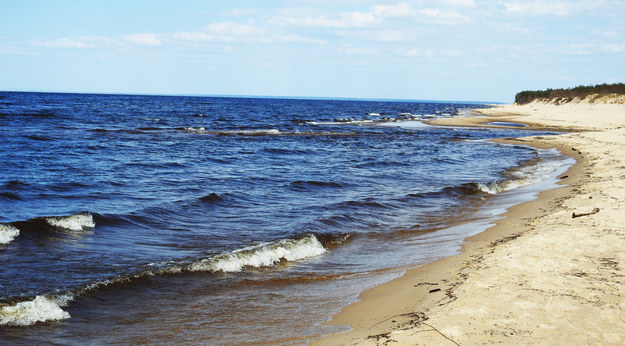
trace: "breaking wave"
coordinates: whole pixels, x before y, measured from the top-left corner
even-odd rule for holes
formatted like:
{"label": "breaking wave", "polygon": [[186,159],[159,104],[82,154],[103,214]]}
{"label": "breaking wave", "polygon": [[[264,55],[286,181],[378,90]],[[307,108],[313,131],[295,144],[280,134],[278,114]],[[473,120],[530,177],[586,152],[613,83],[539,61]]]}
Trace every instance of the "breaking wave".
{"label": "breaking wave", "polygon": [[[62,294],[38,295],[33,299],[10,304],[0,307],[0,325],[19,326],[28,326],[40,322],[56,321],[71,318],[70,314],[62,309],[78,297],[94,293],[103,288],[122,284],[128,284],[145,277],[176,274],[187,272],[227,273],[240,272],[247,268],[258,268],[274,266],[284,261],[293,262],[315,257],[328,251],[315,235],[308,234],[296,239],[283,239],[273,242],[264,243],[224,253],[190,263],[149,264],[154,268],[101,280],[86,285],[72,292],[67,292]],[[345,241],[350,236],[346,235],[338,236],[320,235],[327,247],[333,247]]]}
{"label": "breaking wave", "polygon": [[206,131],[204,127],[187,127],[183,128],[183,130],[188,132],[195,133],[205,133]]}
{"label": "breaking wave", "polygon": [[574,163],[572,159],[564,156],[554,149],[546,149],[540,151],[540,157],[534,160],[529,161],[519,167],[515,167],[503,173],[501,178],[490,182],[471,182],[462,184],[455,186],[449,186],[433,192],[411,194],[407,197],[429,198],[434,197],[463,196],[477,196],[494,195],[542,182],[556,175]]}
{"label": "breaking wave", "polygon": [[63,299],[57,299],[39,295],[32,300],[20,302],[13,305],[10,305],[0,308],[0,325],[19,326],[28,326],[40,322],[56,321],[71,318],[70,314],[60,307],[66,303]]}
{"label": "breaking wave", "polygon": [[262,267],[271,266],[283,261],[295,261],[318,256],[327,251],[314,235],[307,235],[298,240],[286,239],[271,243],[265,243],[254,246],[248,247],[201,260],[190,265],[186,269],[190,271],[225,272],[239,272],[246,267]]}
{"label": "breaking wave", "polygon": [[8,223],[0,223],[0,244],[8,244],[14,240],[22,233],[37,234],[37,233],[56,232],[63,234],[70,234],[74,232],[79,232],[88,231],[95,228],[95,222],[92,214],[88,212],[79,213],[65,216],[58,216],[38,217],[30,219],[26,221],[19,221]]}
{"label": "breaking wave", "polygon": [[15,238],[19,236],[20,230],[13,226],[9,224],[0,224],[0,244],[8,244],[14,240]]}
{"label": "breaking wave", "polygon": [[90,228],[95,228],[95,223],[92,214],[85,212],[67,216],[53,217],[44,217],[47,223],[54,227],[67,230],[76,231],[81,231],[86,230]]}
{"label": "breaking wave", "polygon": [[481,183],[476,185],[480,191],[491,195],[535,184],[545,180],[561,171],[565,168],[573,164],[574,160],[568,157],[563,156],[555,149],[545,149],[540,151],[540,158],[532,161],[525,165],[513,168],[504,173],[507,179],[495,181],[490,183]]}

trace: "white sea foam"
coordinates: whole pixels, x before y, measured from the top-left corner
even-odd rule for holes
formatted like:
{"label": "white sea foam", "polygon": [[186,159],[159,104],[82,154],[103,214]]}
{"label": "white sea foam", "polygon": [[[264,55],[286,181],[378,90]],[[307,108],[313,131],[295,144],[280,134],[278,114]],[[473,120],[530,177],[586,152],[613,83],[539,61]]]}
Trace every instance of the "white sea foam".
{"label": "white sea foam", "polygon": [[538,183],[563,172],[567,166],[568,167],[574,163],[573,159],[563,156],[560,152],[554,149],[539,150],[541,160],[532,165],[524,166],[509,172],[512,179],[504,181],[498,181],[486,184],[481,183],[477,186],[482,192],[490,194],[495,194]]}
{"label": "white sea foam", "polygon": [[20,233],[19,229],[16,228],[8,224],[0,224],[0,244],[8,244],[14,240],[19,234]]}
{"label": "white sea foam", "polygon": [[268,129],[264,130],[245,130],[231,131],[236,134],[251,135],[277,135],[281,134],[281,131],[276,129]]}
{"label": "white sea foam", "polygon": [[291,261],[296,261],[317,256],[322,254],[327,251],[314,235],[308,235],[298,240],[286,239],[271,243],[266,243],[249,247],[202,260],[189,265],[188,270],[193,271],[228,272],[239,272],[245,267],[262,267],[274,265],[282,260]]}
{"label": "white sea foam", "polygon": [[485,193],[490,194],[495,194],[503,192],[521,186],[515,182],[507,181],[502,182],[484,183],[478,183],[477,186],[479,190]]}
{"label": "white sea foam", "polygon": [[403,121],[395,122],[391,122],[381,123],[380,126],[392,127],[411,128],[429,128],[433,126],[418,120],[401,120]]}
{"label": "white sea foam", "polygon": [[73,231],[82,231],[88,228],[95,228],[95,223],[91,214],[86,212],[84,213],[80,213],[68,216],[52,217],[46,217],[45,220],[52,226]]}
{"label": "white sea foam", "polygon": [[188,132],[197,133],[202,133],[206,132],[205,128],[203,127],[185,127],[184,130]]}
{"label": "white sea foam", "polygon": [[325,122],[307,121],[306,124],[313,125],[352,125],[367,124],[371,124],[376,122],[376,121],[368,119],[364,119],[366,120],[345,120],[335,121]]}
{"label": "white sea foam", "polygon": [[70,318],[70,314],[62,309],[59,304],[55,299],[51,299],[44,296],[37,296],[36,298],[30,301],[21,302],[11,306],[5,306],[0,309],[0,325],[26,326],[34,324],[38,322],[55,321]]}
{"label": "white sea foam", "polygon": [[277,129],[259,129],[257,130],[229,130],[209,131],[212,133],[226,135],[242,135],[252,136],[275,135],[279,135],[286,134]]}

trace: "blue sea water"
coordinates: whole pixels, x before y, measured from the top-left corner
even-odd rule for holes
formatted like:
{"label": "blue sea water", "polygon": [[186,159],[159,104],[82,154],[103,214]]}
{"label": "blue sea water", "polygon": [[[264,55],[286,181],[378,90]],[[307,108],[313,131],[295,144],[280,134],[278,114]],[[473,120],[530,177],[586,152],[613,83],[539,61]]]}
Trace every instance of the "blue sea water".
{"label": "blue sea water", "polygon": [[555,151],[491,143],[485,139],[537,134],[523,129],[478,129],[427,126],[420,120],[469,114],[476,104],[393,101],[69,94],[1,92],[0,101],[0,336],[9,342],[227,343],[273,343],[296,344],[342,328],[322,324],[363,290],[400,274],[403,269],[454,254],[465,237],[483,230],[502,206],[518,201],[519,191],[551,181],[572,162]]}

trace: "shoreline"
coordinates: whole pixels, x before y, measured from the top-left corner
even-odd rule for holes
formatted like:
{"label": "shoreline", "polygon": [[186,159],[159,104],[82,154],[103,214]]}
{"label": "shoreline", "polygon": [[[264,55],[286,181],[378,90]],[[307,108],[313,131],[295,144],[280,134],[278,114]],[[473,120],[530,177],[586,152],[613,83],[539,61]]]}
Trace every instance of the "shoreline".
{"label": "shoreline", "polygon": [[[350,326],[352,331],[326,336],[310,343],[314,345],[373,345],[394,342],[401,344],[457,344],[561,342],[576,340],[595,343],[625,342],[625,289],[613,286],[625,283],[625,256],[619,253],[625,245],[625,218],[616,215],[621,205],[617,197],[603,198],[609,185],[597,176],[597,172],[611,171],[605,165],[605,154],[625,148],[625,106],[617,105],[602,106],[572,105],[556,106],[531,104],[524,106],[503,106],[479,111],[483,117],[449,118],[431,121],[432,125],[457,126],[494,126],[487,123],[501,121],[528,124],[526,128],[556,130],[570,133],[553,136],[541,136],[495,140],[505,143],[529,145],[540,148],[556,148],[577,161],[561,178],[560,187],[539,193],[539,198],[510,207],[492,227],[465,240],[461,253],[408,271],[401,277],[361,293],[359,301],[343,309],[330,323]],[[576,219],[570,213],[584,214],[594,211],[601,204],[599,213]],[[618,166],[618,176],[625,178],[625,158]],[[625,183],[622,190],[614,191],[625,196]],[[566,127],[558,126],[567,122],[573,125]],[[593,182],[601,185],[590,189]]]}

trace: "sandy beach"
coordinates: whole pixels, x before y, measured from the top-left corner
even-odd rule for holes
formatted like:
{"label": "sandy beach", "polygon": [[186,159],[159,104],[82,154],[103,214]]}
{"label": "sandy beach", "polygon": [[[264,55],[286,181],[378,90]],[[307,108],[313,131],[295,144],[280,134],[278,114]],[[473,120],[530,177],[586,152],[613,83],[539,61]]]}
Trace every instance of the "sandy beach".
{"label": "sandy beach", "polygon": [[556,129],[567,133],[555,136],[540,136],[502,140],[540,147],[554,147],[577,160],[577,164],[561,177],[559,188],[541,193],[538,199],[511,208],[495,226],[467,240],[462,253],[410,271],[400,278],[362,293],[358,302],[343,309],[331,323],[347,325],[353,329],[349,332],[328,336],[312,343],[322,345],[374,345],[391,344],[406,345],[547,344],[625,344],[625,203],[625,104],[590,104],[581,102],[558,105],[537,103],[520,106],[500,106],[480,111],[480,116],[461,118],[455,117],[431,122],[436,125],[461,126],[497,126],[490,123],[510,122],[526,124],[535,129]]}

